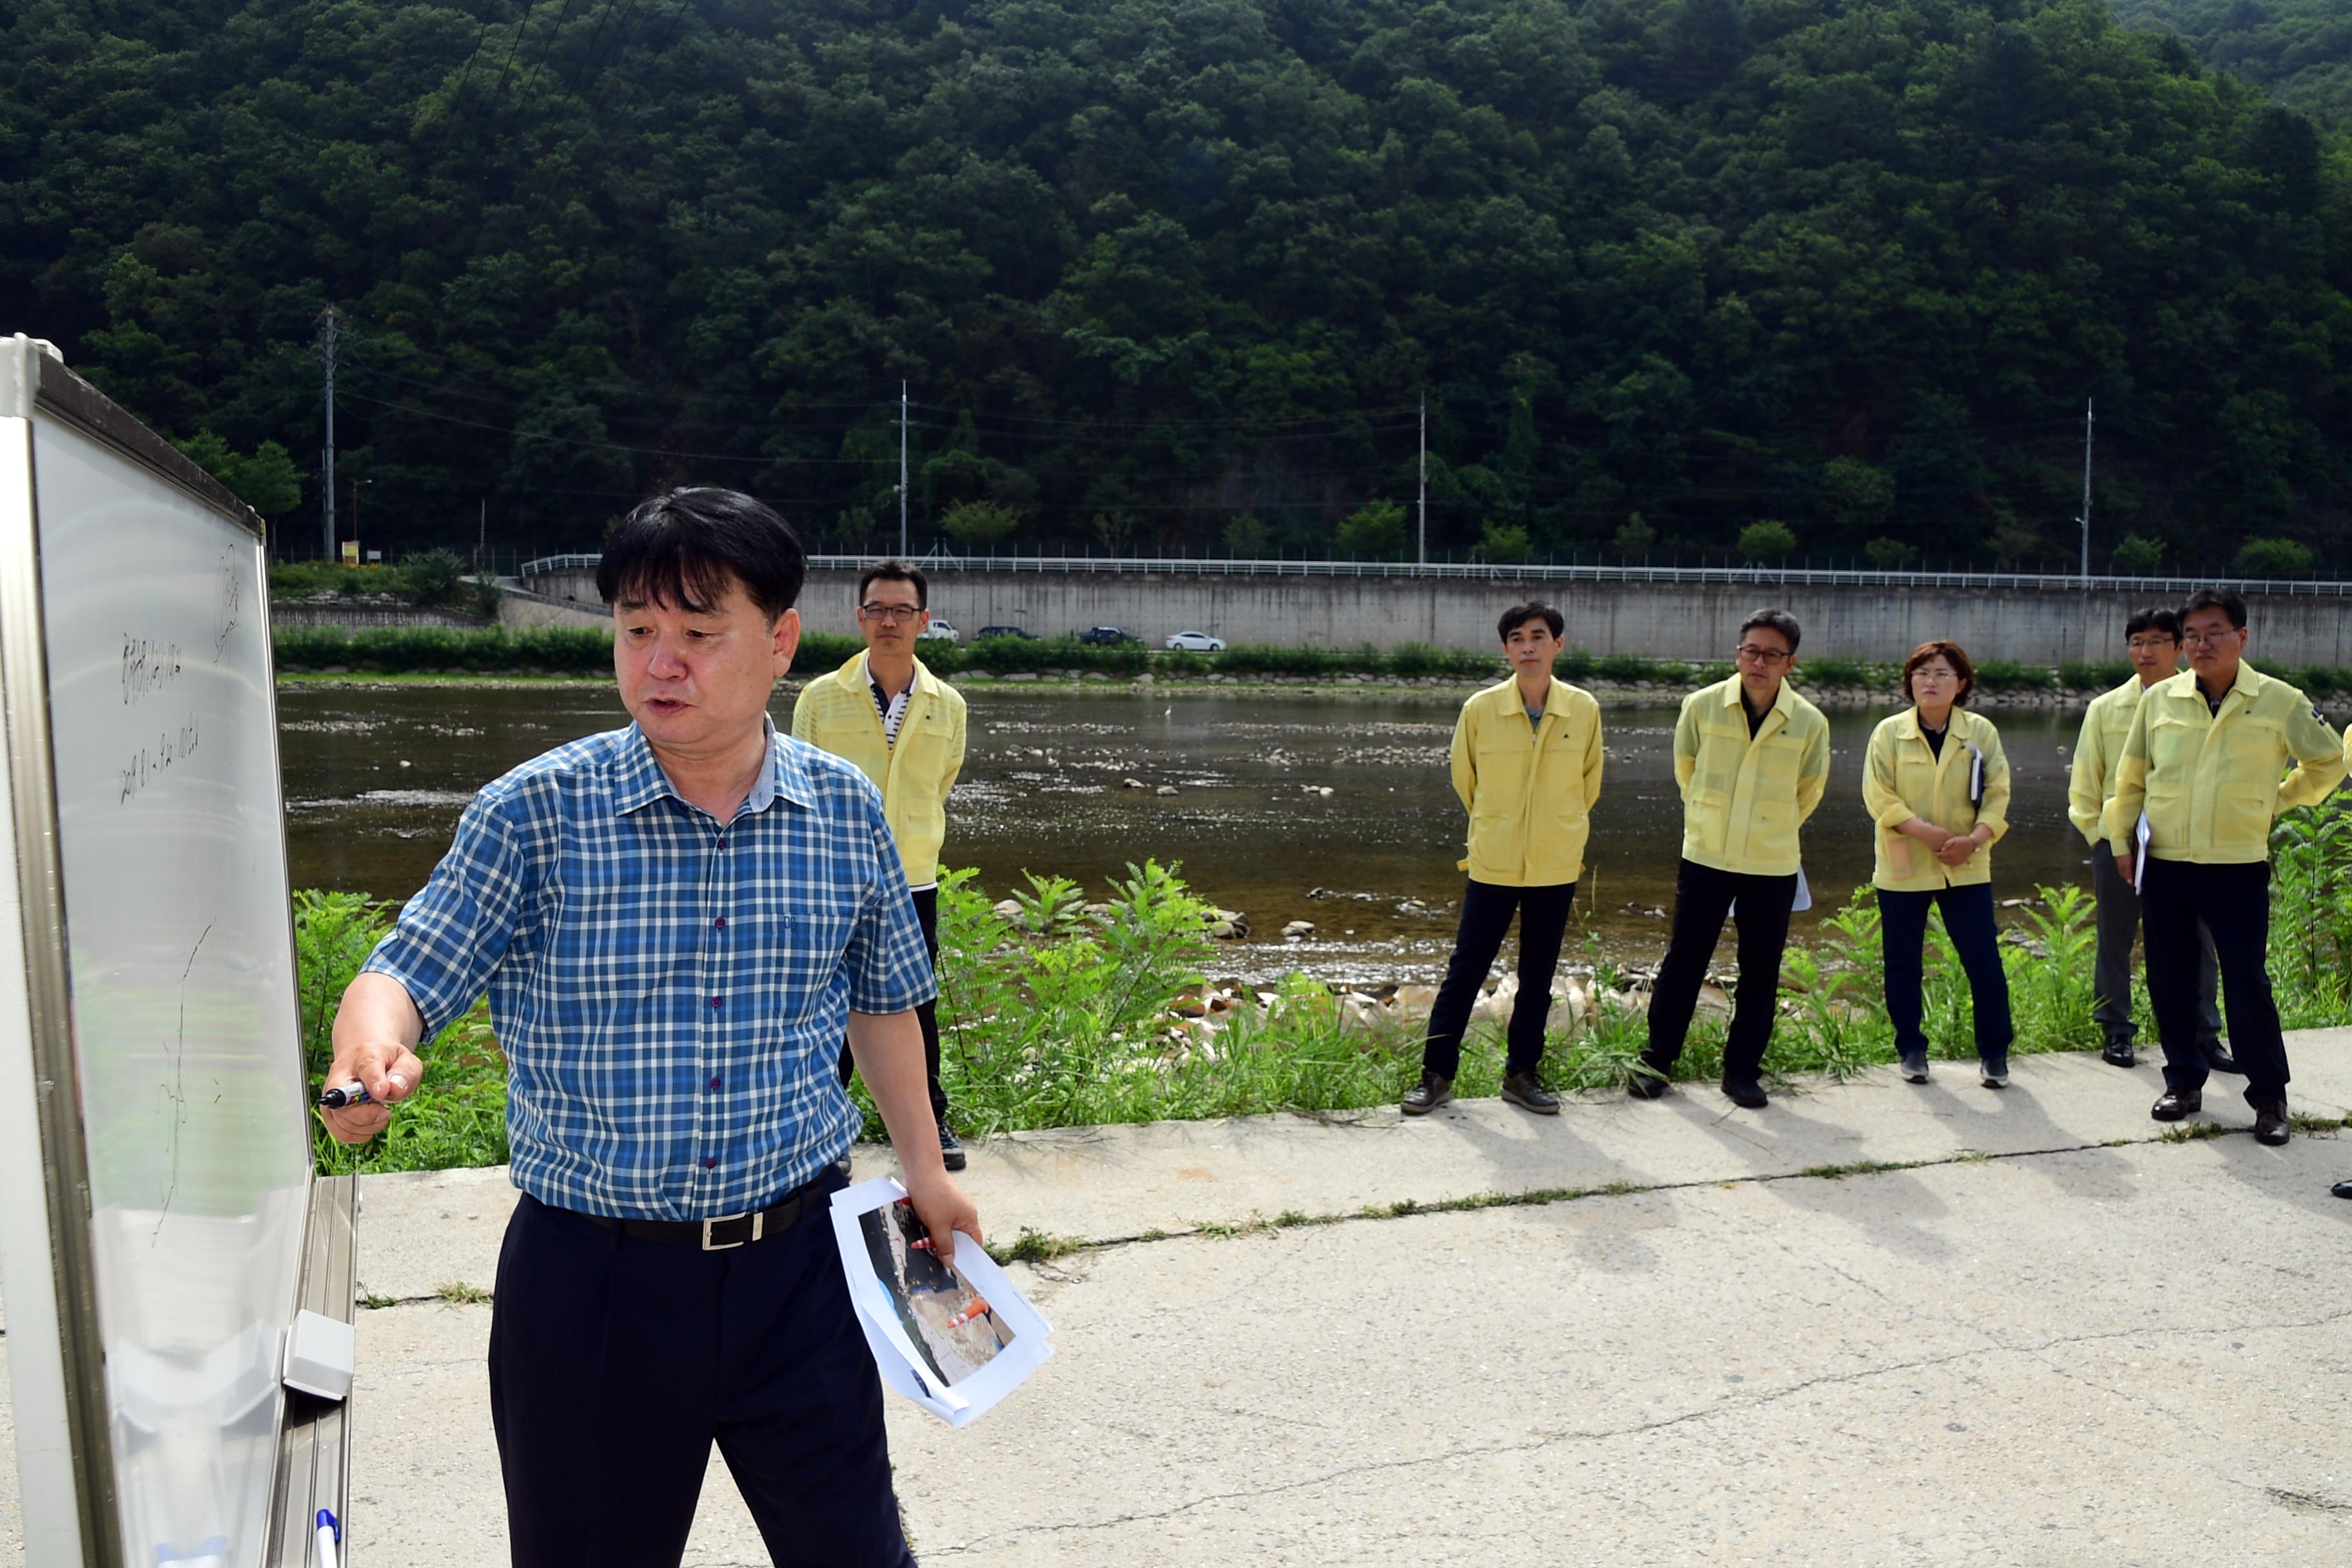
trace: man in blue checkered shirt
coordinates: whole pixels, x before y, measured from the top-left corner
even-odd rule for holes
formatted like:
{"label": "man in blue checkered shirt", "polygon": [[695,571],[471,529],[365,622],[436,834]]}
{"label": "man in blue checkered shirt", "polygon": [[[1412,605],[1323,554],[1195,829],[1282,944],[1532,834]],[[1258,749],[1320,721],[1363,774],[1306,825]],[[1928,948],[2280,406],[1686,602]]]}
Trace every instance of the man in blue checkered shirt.
{"label": "man in blue checkered shirt", "polygon": [[509,1069],[509,1124],[519,1202],[499,1263],[489,1352],[491,1397],[517,1565],[678,1563],[715,1440],[778,1563],[887,1568],[911,1563],[892,1492],[878,1383],[824,1215],[860,1121],[834,1069],[844,1033],[895,1146],[913,1207],[940,1249],[980,1231],[977,1212],[943,1170],[915,1010],[936,988],[878,793],[855,766],[776,732],[766,706],[797,645],[804,555],[782,519],[747,496],[688,488],[645,502],[612,535],[597,579],[614,616],[619,693],[634,724],[557,748],[482,789],[463,816],[451,849],[343,996],[330,1082],[364,1084],[373,1102],[324,1113],[336,1138],[361,1142],[381,1130],[424,1072],[414,1048],[487,994]]}

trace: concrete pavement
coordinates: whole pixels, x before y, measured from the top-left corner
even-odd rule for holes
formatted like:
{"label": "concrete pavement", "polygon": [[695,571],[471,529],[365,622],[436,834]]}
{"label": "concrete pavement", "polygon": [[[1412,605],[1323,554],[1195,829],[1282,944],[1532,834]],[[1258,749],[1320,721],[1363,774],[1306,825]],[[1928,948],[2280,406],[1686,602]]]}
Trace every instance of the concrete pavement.
{"label": "concrete pavement", "polygon": [[[976,1147],[968,1183],[995,1240],[1029,1229],[1082,1247],[1019,1269],[1057,1331],[1058,1356],[1005,1405],[961,1433],[893,1400],[892,1441],[910,1534],[925,1563],[2256,1563],[2352,1561],[2352,1207],[2326,1190],[2352,1169],[2352,1136],[2258,1147],[2226,1080],[2211,1085],[2210,1117],[2226,1135],[2169,1142],[2146,1115],[2158,1079],[2073,1056],[2021,1058],[2011,1090],[1985,1091],[1956,1063],[1923,1089],[1893,1079],[1793,1086],[1763,1112],[1734,1111],[1708,1088],[1646,1105],[1602,1098],[1541,1120],[1488,1100],[1404,1124],[1391,1111],[1022,1135]],[[489,1308],[449,1301],[489,1286],[509,1194],[500,1172],[370,1179],[361,1228],[362,1289],[383,1306],[362,1313],[354,1560],[362,1567],[503,1563],[499,1490],[481,1370]],[[2296,1037],[2296,1110],[2335,1119],[2352,1111],[2352,1030]],[[714,1466],[688,1563],[768,1561],[721,1466]],[[0,1479],[0,1542],[14,1497]]]}

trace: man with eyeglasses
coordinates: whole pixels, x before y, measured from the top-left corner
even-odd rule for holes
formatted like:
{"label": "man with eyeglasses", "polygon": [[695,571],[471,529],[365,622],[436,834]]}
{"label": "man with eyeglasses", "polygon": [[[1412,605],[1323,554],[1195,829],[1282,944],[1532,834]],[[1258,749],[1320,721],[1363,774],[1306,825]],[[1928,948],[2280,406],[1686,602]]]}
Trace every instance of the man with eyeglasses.
{"label": "man with eyeglasses", "polygon": [[1648,1043],[1628,1085],[1633,1098],[1662,1098],[1682,1048],[1706,967],[1727,917],[1736,921],[1740,981],[1724,1054],[1722,1090],[1736,1105],[1755,1110],[1768,1103],[1760,1070],[1774,1019],[1781,960],[1801,879],[1799,829],[1823,797],[1829,771],[1828,724],[1820,710],[1788,686],[1801,637],[1797,620],[1781,609],[1751,613],[1739,629],[1735,676],[1690,694],[1684,701],[1673,741],[1675,772],[1685,806],[1685,824],[1668,950],[1655,982],[1648,1012]]}
{"label": "man with eyeglasses", "polygon": [[[2121,752],[2145,691],[2179,672],[2181,625],[2172,610],[2147,607],[2132,615],[2126,623],[2126,648],[2133,673],[2123,684],[2094,700],[2084,714],[2070,770],[2069,819],[2090,845],[2096,920],[2094,1019],[2104,1035],[2103,1060],[2122,1068],[2135,1068],[2137,1026],[2131,999],[2133,950],[2141,927],[2141,898],[2107,851],[2102,821]],[[2218,972],[2212,939],[2200,920],[2198,926],[2198,1047],[2211,1071],[2236,1074],[2239,1065],[2221,1044],[2222,1024],[2217,999]]]}
{"label": "man with eyeglasses", "polygon": [[2278,812],[2323,800],[2347,774],[2343,743],[2302,691],[2242,661],[2249,638],[2244,601],[2228,589],[2200,589],[2179,612],[2190,669],[2159,682],[2142,697],[2124,746],[2102,823],[2120,876],[2140,889],[2150,997],[2164,1053],[2166,1089],[2151,1109],[2152,1119],[2170,1122],[2199,1113],[2209,1065],[2196,1046],[2197,926],[2201,920],[2215,943],[2234,1054],[2242,1066],[2259,1142],[2282,1145],[2291,1137],[2285,1090],[2291,1074],[2268,973],[2269,831]]}
{"label": "man with eyeglasses", "polygon": [[[792,734],[857,765],[883,793],[885,810],[907,876],[927,953],[937,965],[938,866],[945,831],[944,804],[960,773],[966,744],[966,705],[960,693],[931,672],[915,655],[916,638],[928,621],[928,582],[919,567],[891,559],[867,566],[857,581],[856,622],[867,649],[807,684],[794,704]],[[946,1169],[963,1170],[967,1155],[950,1125],[948,1102],[940,1082],[940,1050],[935,1000],[916,1008],[925,1051],[929,1098]],[[845,1084],[855,1066],[845,1047],[839,1069]]]}

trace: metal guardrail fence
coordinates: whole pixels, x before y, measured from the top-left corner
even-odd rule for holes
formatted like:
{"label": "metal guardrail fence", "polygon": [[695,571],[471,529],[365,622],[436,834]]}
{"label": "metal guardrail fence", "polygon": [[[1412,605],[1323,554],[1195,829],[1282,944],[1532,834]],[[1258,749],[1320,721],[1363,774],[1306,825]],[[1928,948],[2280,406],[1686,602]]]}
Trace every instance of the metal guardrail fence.
{"label": "metal guardrail fence", "polygon": [[[1355,577],[1490,582],[1611,582],[1674,584],[1911,588],[1942,590],[2065,592],[2098,591],[2179,596],[2200,587],[2226,585],[2249,595],[2352,598],[2352,582],[2195,577],[2095,575],[2087,578],[2070,573],[1969,573],[1822,569],[1762,566],[1681,567],[1591,564],[1429,563],[1335,561],[953,554],[927,555],[918,563],[927,570],[1073,575],[1099,574],[1207,577]],[[593,569],[601,557],[592,552],[545,556],[520,563],[518,576]],[[877,556],[821,554],[809,557],[810,569],[856,571]]]}

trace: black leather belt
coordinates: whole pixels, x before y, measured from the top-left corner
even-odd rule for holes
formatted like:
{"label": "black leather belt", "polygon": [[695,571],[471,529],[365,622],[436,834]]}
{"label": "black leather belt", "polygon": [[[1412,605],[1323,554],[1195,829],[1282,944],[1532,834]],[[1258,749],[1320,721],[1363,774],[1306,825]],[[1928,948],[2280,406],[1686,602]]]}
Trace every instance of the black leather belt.
{"label": "black leather belt", "polygon": [[730,1250],[784,1234],[821,1205],[841,1184],[837,1172],[829,1168],[824,1173],[792,1192],[777,1203],[760,1211],[689,1222],[657,1221],[580,1215],[603,1229],[616,1230],[628,1238],[670,1244],[694,1244],[705,1251]]}

